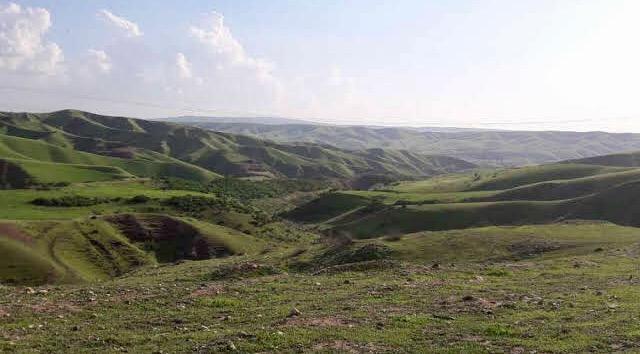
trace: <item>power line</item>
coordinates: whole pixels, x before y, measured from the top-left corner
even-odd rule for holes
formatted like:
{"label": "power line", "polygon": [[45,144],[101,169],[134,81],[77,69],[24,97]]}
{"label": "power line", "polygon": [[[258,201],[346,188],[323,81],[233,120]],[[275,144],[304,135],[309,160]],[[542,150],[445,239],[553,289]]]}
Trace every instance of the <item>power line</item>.
{"label": "power line", "polygon": [[[278,117],[279,115],[246,111],[236,111],[211,108],[198,108],[191,106],[185,106],[181,107],[164,105],[156,103],[122,99],[112,99],[103,97],[65,92],[53,91],[49,90],[15,86],[0,85],[0,90],[7,90],[21,92],[26,92],[45,95],[53,95],[71,98],[89,100],[117,104],[126,104],[135,106],[174,111],[187,112],[193,114],[231,115],[242,116],[269,117]],[[466,123],[476,126],[512,126],[535,125],[553,125],[572,124],[632,119],[632,117],[608,117],[604,118],[595,118],[560,120],[547,120],[521,121],[515,122],[511,121],[471,123]],[[446,123],[440,122],[424,122],[423,125],[441,125]]]}

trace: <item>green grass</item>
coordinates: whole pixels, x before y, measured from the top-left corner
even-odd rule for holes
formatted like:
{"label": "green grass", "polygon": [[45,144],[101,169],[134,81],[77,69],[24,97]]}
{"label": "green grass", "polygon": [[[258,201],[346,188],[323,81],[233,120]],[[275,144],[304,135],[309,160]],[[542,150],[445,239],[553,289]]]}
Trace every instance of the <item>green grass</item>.
{"label": "green grass", "polygon": [[592,253],[599,247],[612,249],[631,246],[640,240],[640,229],[620,226],[608,223],[571,223],[517,226],[511,227],[491,227],[435,232],[424,232],[405,235],[398,241],[381,241],[385,245],[396,251],[396,256],[406,261],[415,261],[451,263],[470,262],[495,262],[515,260],[537,257],[565,257]]}
{"label": "green grass", "polygon": [[134,176],[118,167],[89,165],[79,165],[55,163],[27,160],[12,160],[10,159],[6,161],[14,163],[22,168],[34,179],[36,183],[57,183],[64,182],[69,183],[109,181],[130,178]]}
{"label": "green grass", "polygon": [[[188,179],[204,183],[220,176],[219,175],[196,166],[159,154],[148,154],[139,158],[125,159],[93,154],[76,150],[72,148],[53,145],[42,141],[0,134],[0,157],[5,157],[22,166],[39,181],[46,182],[78,182],[114,180],[133,175],[140,177],[160,177],[164,176]],[[46,173],[50,168],[51,174]]]}
{"label": "green grass", "polygon": [[[412,152],[375,149],[360,151],[344,150],[325,145],[303,144],[280,144],[248,137],[214,132],[198,128],[122,117],[112,117],[77,111],[67,110],[42,114],[26,114],[0,113],[0,133],[5,134],[0,139],[0,157],[30,159],[50,162],[117,166],[139,177],[169,176],[202,181],[221,175],[241,177],[332,178],[350,179],[364,174],[376,174],[394,177],[425,176],[468,169],[476,166],[465,161],[451,157],[426,155]],[[115,158],[104,155],[127,157]]]}
{"label": "green grass", "polygon": [[[5,256],[2,261],[3,270],[0,274],[0,281],[5,283],[28,284],[86,282],[104,281],[113,277],[120,276],[137,268],[154,264],[165,260],[168,253],[173,253],[182,244],[188,245],[192,241],[183,233],[173,234],[169,231],[159,230],[165,238],[159,239],[156,247],[148,247],[149,243],[130,238],[105,219],[78,219],[66,221],[25,221],[17,223],[5,221],[0,224],[0,246]],[[192,228],[210,245],[228,250],[233,254],[255,254],[264,248],[265,242],[237,231],[225,227],[187,218],[177,218],[177,222]],[[140,220],[156,220],[145,214],[140,214]],[[29,239],[15,239],[17,233]],[[165,237],[175,237],[171,241]]]}
{"label": "green grass", "polygon": [[3,202],[3,208],[0,208],[0,219],[19,219],[26,220],[49,219],[69,219],[86,216],[91,213],[103,214],[107,213],[137,211],[147,205],[131,205],[123,202],[103,204],[90,207],[64,208],[56,208],[32,205],[30,202],[46,193],[47,198],[78,195],[87,197],[106,198],[129,198],[136,195],[145,195],[152,198],[166,199],[173,196],[194,195],[205,195],[197,192],[174,190],[163,190],[155,188],[149,180],[133,180],[131,181],[109,182],[101,182],[82,184],[76,184],[66,187],[49,190],[45,192],[33,189],[9,190],[0,190],[0,198]]}
{"label": "green grass", "polygon": [[490,195],[470,198],[474,200],[499,201],[510,200],[554,200],[569,199],[584,196],[602,191],[620,184],[634,181],[640,179],[640,169],[634,169],[621,172],[605,173],[587,177],[577,178],[566,180],[540,182],[510,189]]}
{"label": "green grass", "polygon": [[[230,343],[240,352],[360,351],[422,352],[427,348],[432,352],[510,352],[519,350],[554,353],[636,351],[640,327],[635,319],[640,306],[637,300],[640,291],[634,275],[637,271],[637,246],[640,236],[636,230],[607,224],[581,224],[535,227],[474,229],[469,235],[447,232],[415,235],[388,245],[396,249],[395,257],[406,260],[390,268],[313,274],[294,271],[209,279],[210,272],[245,264],[276,265],[281,253],[233,257],[136,270],[116,279],[94,284],[35,288],[48,290],[47,294],[30,294],[20,287],[0,287],[0,309],[12,315],[0,318],[1,350],[11,352],[45,351],[49,352],[162,351],[181,353],[202,351],[217,352],[229,351]],[[505,256],[507,246],[528,240],[528,235],[537,235],[535,241],[559,242],[570,247],[523,257],[519,254]],[[480,249],[477,257],[466,258],[454,252],[457,246],[464,247],[465,236],[476,247],[485,236],[495,248]],[[294,317],[288,316],[294,306],[302,313]],[[462,249],[463,254],[474,255],[470,246]],[[432,268],[433,261],[439,261],[440,267]],[[602,252],[594,251],[595,246],[604,248]]]}
{"label": "green grass", "polygon": [[605,173],[620,172],[626,170],[625,168],[599,166],[597,165],[562,164],[552,164],[548,165],[525,167],[500,171],[491,174],[487,176],[481,176],[481,179],[473,183],[470,190],[502,190],[545,181],[566,180],[597,175]]}

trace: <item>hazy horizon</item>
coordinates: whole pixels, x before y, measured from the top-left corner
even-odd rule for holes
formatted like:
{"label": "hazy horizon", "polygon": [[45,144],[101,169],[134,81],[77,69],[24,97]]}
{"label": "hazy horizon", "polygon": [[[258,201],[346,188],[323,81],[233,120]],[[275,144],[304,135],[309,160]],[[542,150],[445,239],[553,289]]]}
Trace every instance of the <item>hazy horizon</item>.
{"label": "hazy horizon", "polygon": [[640,132],[640,106],[636,104],[635,89],[640,79],[640,54],[634,36],[640,29],[635,17],[640,4],[631,0],[567,2],[549,1],[453,1],[449,2],[408,0],[393,2],[349,1],[304,2],[288,1],[164,1],[102,1],[82,2],[43,0],[28,0],[17,2],[0,1],[0,110],[43,112],[71,108],[104,114],[152,118],[186,115],[213,116],[271,116],[342,125],[479,128],[484,129]]}

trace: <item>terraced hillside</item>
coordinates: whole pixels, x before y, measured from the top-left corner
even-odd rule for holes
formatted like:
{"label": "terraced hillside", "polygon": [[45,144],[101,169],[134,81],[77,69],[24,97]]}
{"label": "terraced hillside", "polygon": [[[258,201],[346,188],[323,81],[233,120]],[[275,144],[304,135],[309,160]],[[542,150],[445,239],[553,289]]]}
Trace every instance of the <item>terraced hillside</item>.
{"label": "terraced hillside", "polygon": [[239,134],[286,143],[291,142],[306,142],[331,145],[347,149],[368,149],[372,148],[403,149],[418,153],[437,154],[455,157],[481,165],[492,166],[517,166],[557,162],[562,160],[575,159],[640,150],[640,134],[615,134],[600,132],[508,131],[466,130],[452,131],[414,128],[317,125],[312,123],[298,124],[262,124],[252,121],[248,123],[235,123],[230,119],[224,122],[208,122],[204,119],[195,119],[190,122],[185,119],[179,119],[181,123],[233,134]]}
{"label": "terraced hillside", "polygon": [[204,181],[220,175],[239,176],[352,179],[364,175],[380,175],[400,177],[425,176],[474,168],[473,164],[455,158],[381,149],[350,151],[318,144],[280,144],[243,136],[208,131],[203,129],[168,123],[156,122],[120,117],[110,117],[77,111],[68,110],[42,114],[20,113],[0,113],[0,158],[12,159],[12,163],[21,165],[30,160],[59,163],[117,167],[128,173],[139,177],[168,176]]}

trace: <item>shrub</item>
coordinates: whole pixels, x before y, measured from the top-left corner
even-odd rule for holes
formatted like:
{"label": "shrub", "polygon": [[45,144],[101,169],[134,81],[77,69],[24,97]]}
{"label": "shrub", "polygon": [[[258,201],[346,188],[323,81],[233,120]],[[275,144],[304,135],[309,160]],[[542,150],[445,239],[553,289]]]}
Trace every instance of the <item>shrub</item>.
{"label": "shrub", "polygon": [[140,204],[149,202],[151,199],[151,198],[145,195],[137,195],[135,196],[130,198],[128,201],[129,204]]}
{"label": "shrub", "polygon": [[51,198],[42,198],[44,197],[37,198],[31,201],[32,204],[41,206],[58,207],[78,207],[91,206],[99,204],[106,203],[112,201],[108,198],[89,197],[81,196],[61,196],[63,197]]}

